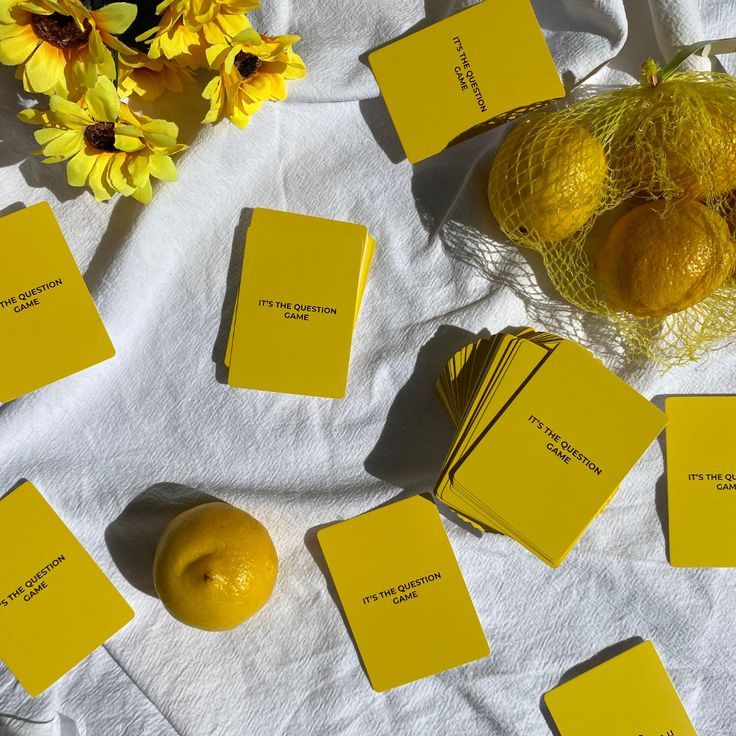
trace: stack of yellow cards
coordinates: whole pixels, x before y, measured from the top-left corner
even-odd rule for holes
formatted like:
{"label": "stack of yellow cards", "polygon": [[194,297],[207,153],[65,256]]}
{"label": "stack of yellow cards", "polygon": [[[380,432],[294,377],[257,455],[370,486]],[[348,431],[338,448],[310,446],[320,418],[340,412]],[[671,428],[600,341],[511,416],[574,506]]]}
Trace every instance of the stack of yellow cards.
{"label": "stack of yellow cards", "polygon": [[437,382],[438,396],[459,429],[434,490],[438,498],[467,520],[484,529],[494,529],[512,537],[551,566],[559,566],[591,522],[609,502],[622,479],[664,427],[665,415],[611,372],[580,345],[555,336],[526,329],[513,334],[503,333],[489,339],[481,338],[459,351],[450,361]]}
{"label": "stack of yellow cards", "polygon": [[736,445],[736,396],[684,396],[667,398],[665,405],[668,421],[666,439],[670,561],[673,566],[690,567],[736,567],[736,463],[733,450]]}
{"label": "stack of yellow cards", "polygon": [[320,530],[318,538],[368,676],[374,689],[382,691],[488,656],[489,647],[435,504],[427,496],[414,496]]}
{"label": "stack of yellow cards", "polygon": [[236,387],[341,399],[345,395],[353,334],[357,320],[376,243],[365,226],[265,209],[255,209],[247,235],[241,280],[225,361],[229,368],[229,385]]}
{"label": "stack of yellow cards", "polygon": [[563,684],[546,694],[544,699],[561,736],[698,736],[668,674],[651,642],[643,642]]}
{"label": "stack of yellow cards", "polygon": [[26,482],[0,501],[0,598],[0,657],[32,697],[40,694],[132,619],[133,612],[93,560],[33,485]]}
{"label": "stack of yellow cards", "polygon": [[85,283],[49,205],[42,203],[0,218],[0,338],[4,358],[0,362],[0,402],[7,402],[48,384],[111,358],[115,352]]}
{"label": "stack of yellow cards", "polygon": [[369,61],[409,161],[415,163],[438,153],[464,137],[488,126],[511,119],[533,108],[564,96],[564,89],[529,0],[485,0],[446,19],[370,53]]}

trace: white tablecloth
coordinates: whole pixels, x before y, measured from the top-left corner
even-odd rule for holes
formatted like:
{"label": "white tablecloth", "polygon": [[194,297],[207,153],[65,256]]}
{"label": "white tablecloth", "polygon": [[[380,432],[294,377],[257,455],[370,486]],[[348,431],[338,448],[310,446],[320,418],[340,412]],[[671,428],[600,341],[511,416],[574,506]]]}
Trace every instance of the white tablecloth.
{"label": "white tablecloth", "polygon": [[[50,200],[119,350],[115,359],[0,408],[0,489],[28,477],[47,496],[137,611],[133,623],[42,697],[32,702],[5,669],[0,668],[0,734],[240,736],[290,734],[479,734],[501,736],[548,734],[539,698],[570,669],[610,646],[636,636],[654,639],[701,735],[733,736],[736,579],[730,570],[675,571],[665,559],[661,446],[652,447],[559,571],[551,570],[510,540],[493,534],[480,540],[449,521],[445,522],[493,651],[486,660],[380,695],[371,690],[320,567],[314,527],[359,513],[403,493],[430,489],[450,439],[450,428],[430,392],[440,365],[471,331],[529,324],[576,334],[605,357],[607,347],[590,326],[548,295],[537,263],[490,238],[482,183],[490,155],[504,131],[492,131],[413,168],[399,159],[396,137],[363,54],[416,25],[439,19],[467,3],[442,0],[313,0],[266,0],[253,19],[262,31],[300,33],[309,77],[292,85],[289,102],[265,107],[245,133],[228,124],[198,131],[193,147],[179,159],[180,183],[158,187],[147,209],[128,199],[102,205],[66,185],[63,167],[45,167],[31,155],[33,130],[14,119],[20,92],[10,70],[0,69],[0,210]],[[242,246],[244,208],[265,206],[367,223],[379,247],[356,333],[348,396],[339,402],[234,390],[218,382],[224,301],[233,245]],[[206,493],[241,506],[263,521],[273,534],[282,564],[273,600],[252,622],[228,634],[202,633],[175,622],[151,593],[149,564],[157,533],[176,507]],[[566,84],[573,85],[609,63],[592,81],[631,85],[645,56],[668,57],[676,44],[736,33],[734,0],[535,0],[535,6]],[[736,351],[732,347],[667,375],[625,364],[616,367],[646,395],[733,391]]]}

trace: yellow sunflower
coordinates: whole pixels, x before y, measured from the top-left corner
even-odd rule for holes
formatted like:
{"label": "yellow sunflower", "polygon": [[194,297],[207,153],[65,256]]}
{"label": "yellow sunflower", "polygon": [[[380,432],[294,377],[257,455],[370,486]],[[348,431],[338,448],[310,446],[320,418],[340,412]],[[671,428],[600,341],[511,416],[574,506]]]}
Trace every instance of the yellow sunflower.
{"label": "yellow sunflower", "polygon": [[250,24],[245,14],[259,6],[259,0],[163,0],[156,9],[156,13],[162,17],[157,26],[138,37],[138,41],[151,38],[149,56],[154,59],[163,56],[168,59],[179,59],[195,70],[206,66],[205,50],[209,45],[226,43],[228,39],[249,28]]}
{"label": "yellow sunflower", "polygon": [[132,196],[140,202],[149,203],[152,196],[151,177],[174,182],[177,178],[177,171],[171,156],[187,147],[177,142],[178,128],[174,123],[153,119],[133,113],[127,106],[121,103],[113,82],[101,76],[95,85],[76,103],[57,95],[51,97],[49,111],[25,110],[18,114],[24,122],[44,126],[33,135],[42,147],[39,153],[44,156],[44,163],[67,161],[67,179],[71,186],[89,186],[98,202],[110,199],[117,191],[124,196]]}
{"label": "yellow sunflower", "polygon": [[163,93],[168,91],[178,93],[183,90],[184,84],[193,80],[192,73],[184,67],[164,58],[152,59],[140,51],[132,54],[119,55],[119,91],[124,98],[134,95],[149,101],[159,98]]}
{"label": "yellow sunflower", "polygon": [[302,60],[293,50],[293,46],[301,37],[292,35],[272,37],[258,34],[254,29],[248,29],[235,36],[230,43],[213,45],[207,49],[208,63],[220,72],[208,84],[203,92],[203,97],[210,102],[210,108],[202,123],[215,123],[227,116],[239,128],[245,128],[253,115],[265,101],[285,100],[287,96],[286,80],[301,78],[306,75],[306,68]]}
{"label": "yellow sunflower", "polygon": [[130,26],[136,16],[137,8],[132,3],[115,2],[97,10],[90,10],[76,0],[0,0],[0,63],[18,66],[18,77],[22,78],[26,91],[77,98],[102,75],[112,78],[116,72],[111,50],[129,51],[116,37]]}

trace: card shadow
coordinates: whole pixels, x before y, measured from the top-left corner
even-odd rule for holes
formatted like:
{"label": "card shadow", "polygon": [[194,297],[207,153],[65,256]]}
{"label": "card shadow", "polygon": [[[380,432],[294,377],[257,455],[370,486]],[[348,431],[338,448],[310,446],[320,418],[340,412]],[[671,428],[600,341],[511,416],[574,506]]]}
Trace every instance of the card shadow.
{"label": "card shadow", "polygon": [[318,540],[319,531],[341,522],[335,521],[309,528],[304,537],[304,544],[306,548],[322,575],[329,594],[341,617],[344,626],[349,636],[366,679],[370,682],[367,671],[347,618],[328,568],[325,557]]}
{"label": "card shadow", "polygon": [[133,199],[120,197],[114,204],[104,233],[90,261],[84,274],[85,281],[90,291],[93,295],[101,284],[106,274],[118,255],[122,245],[129,236],[133,228],[133,224],[145,206]]}
{"label": "card shadow", "polygon": [[[468,151],[475,156],[453,196],[438,190],[443,180],[442,154],[414,167],[412,191],[418,213],[432,243],[438,240],[446,255],[486,281],[489,296],[508,291],[520,300],[528,316],[529,324],[573,340],[592,350],[614,370],[633,374],[645,372],[648,367],[646,356],[632,354],[622,333],[611,319],[585,310],[564,299],[553,284],[541,254],[513,242],[503,233],[490,208],[487,193],[489,175],[494,156],[495,143],[500,141],[506,128],[485,133],[486,149]],[[605,216],[601,216],[593,226],[589,237],[597,242],[606,226]],[[464,155],[466,143],[454,149]]]}
{"label": "card shadow", "polygon": [[215,365],[215,377],[218,383],[228,385],[228,378],[229,370],[225,363],[228,341],[241,279],[245,247],[246,234],[251,222],[254,210],[250,208],[244,208],[241,212],[233,237],[230,260],[226,277],[225,294],[221,311],[219,328],[212,351],[212,360]]}
{"label": "card shadow", "polygon": [[26,478],[20,478],[14,485],[4,492],[0,493],[0,501],[12,494],[16,490],[20,487],[29,482]]}
{"label": "card shadow", "polygon": [[420,349],[411,375],[396,396],[388,412],[378,440],[364,462],[364,468],[371,475],[396,487],[415,492],[424,492],[433,487],[455,434],[455,428],[434,394],[436,380],[449,359],[462,347],[476,339],[476,333],[451,325],[442,325]]}
{"label": "card shadow", "polygon": [[[666,561],[671,564],[670,551],[669,519],[667,473],[666,440],[666,427],[659,435],[657,439],[660,449],[663,465],[663,472],[657,480],[655,484],[655,506],[663,537]],[[665,407],[665,402],[669,395],[661,394],[655,396],[651,399],[652,403],[664,413]]]}
{"label": "card shadow", "polygon": [[22,210],[27,208],[26,207],[25,203],[20,201],[15,202],[0,209],[0,218],[14,213]]}
{"label": "card shadow", "polygon": [[133,499],[113,522],[105,530],[105,542],[112,558],[121,573],[129,583],[143,593],[157,598],[152,575],[154,555],[159,541],[166,527],[179,513],[203,504],[221,500],[211,495],[183,485],[164,482],[153,485]]}
{"label": "card shadow", "polygon": [[[644,642],[643,638],[639,636],[633,636],[603,649],[595,655],[565,671],[552,689],[566,683]],[[540,699],[540,710],[553,736],[562,736],[545,702],[543,693]]]}

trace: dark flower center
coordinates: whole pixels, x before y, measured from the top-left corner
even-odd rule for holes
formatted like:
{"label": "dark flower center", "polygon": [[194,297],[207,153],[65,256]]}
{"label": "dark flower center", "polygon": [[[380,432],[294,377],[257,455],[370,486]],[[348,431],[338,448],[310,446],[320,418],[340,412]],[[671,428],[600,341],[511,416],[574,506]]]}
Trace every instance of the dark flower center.
{"label": "dark flower center", "polygon": [[260,58],[253,54],[240,51],[234,59],[234,64],[243,79],[248,80],[255,76],[261,67],[262,66],[262,62]]}
{"label": "dark flower center", "polygon": [[92,147],[98,150],[108,152],[114,152],[118,150],[115,146],[115,127],[113,122],[98,122],[86,127],[84,134],[85,141]]}
{"label": "dark flower center", "polygon": [[31,19],[31,26],[36,36],[43,41],[62,49],[74,49],[86,45],[90,34],[90,27],[86,20],[83,30],[79,28],[74,19],[70,16],[59,13],[54,13],[49,15],[32,14]]}

